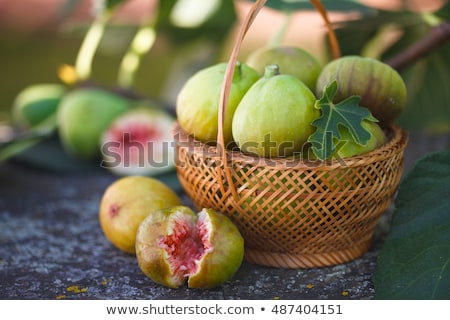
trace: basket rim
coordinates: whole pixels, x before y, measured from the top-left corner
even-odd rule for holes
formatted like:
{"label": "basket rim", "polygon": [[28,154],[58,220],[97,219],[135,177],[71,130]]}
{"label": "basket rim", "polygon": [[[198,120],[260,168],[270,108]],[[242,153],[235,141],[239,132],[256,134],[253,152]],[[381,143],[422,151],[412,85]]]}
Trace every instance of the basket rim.
{"label": "basket rim", "polygon": [[[387,134],[388,140],[385,144],[369,152],[360,155],[339,159],[323,160],[307,160],[299,158],[263,157],[259,157],[248,155],[239,150],[235,150],[226,149],[226,155],[228,162],[246,164],[251,164],[257,166],[272,166],[278,170],[301,169],[311,169],[318,168],[322,170],[332,170],[339,167],[352,167],[364,165],[382,160],[405,149],[408,141],[408,132],[396,124],[392,124],[385,129]],[[177,147],[186,148],[189,153],[201,158],[208,158],[213,160],[222,161],[223,155],[220,148],[215,145],[204,143],[196,139],[181,128],[178,122],[175,122],[172,130],[175,141]]]}

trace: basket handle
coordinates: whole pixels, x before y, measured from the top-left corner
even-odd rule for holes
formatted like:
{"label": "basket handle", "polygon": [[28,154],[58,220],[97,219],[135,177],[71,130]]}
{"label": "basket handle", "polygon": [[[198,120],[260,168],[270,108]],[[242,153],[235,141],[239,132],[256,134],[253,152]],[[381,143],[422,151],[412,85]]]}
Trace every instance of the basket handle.
{"label": "basket handle", "polygon": [[[243,24],[239,30],[239,32],[229,59],[225,73],[224,80],[222,84],[221,94],[219,103],[218,124],[217,150],[223,162],[225,176],[234,199],[237,200],[238,198],[237,192],[232,179],[231,173],[227,159],[223,130],[226,108],[230,91],[236,63],[240,48],[244,38],[248,30],[259,12],[264,6],[267,0],[256,0],[247,15]],[[224,185],[223,181],[219,181],[219,186],[220,184],[222,194],[225,194]],[[218,176],[220,180],[222,179],[222,175],[220,173]],[[220,170],[220,166],[218,166],[218,170]]]}
{"label": "basket handle", "polygon": [[[237,191],[232,179],[231,170],[227,158],[227,150],[225,144],[223,130],[225,115],[234,72],[240,48],[246,34],[257,15],[267,2],[267,0],[255,0],[246,17],[240,29],[229,59],[222,84],[221,93],[219,104],[218,119],[217,151],[220,158],[222,159],[225,178],[231,191],[233,197],[237,202],[238,198]],[[340,50],[336,35],[328,18],[326,10],[320,0],[310,0],[311,3],[320,14],[326,25],[332,56],[334,60],[340,56]],[[222,179],[222,174],[218,174],[220,187],[222,194],[226,193]],[[217,166],[217,170],[221,170],[221,166]]]}

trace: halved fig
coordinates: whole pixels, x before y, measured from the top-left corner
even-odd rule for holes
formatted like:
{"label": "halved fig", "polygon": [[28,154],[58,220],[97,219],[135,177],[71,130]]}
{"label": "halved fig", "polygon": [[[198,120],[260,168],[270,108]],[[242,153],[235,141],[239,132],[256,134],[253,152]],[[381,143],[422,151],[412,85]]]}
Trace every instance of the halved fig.
{"label": "halved fig", "polygon": [[140,224],[136,238],[136,254],[139,265],[144,274],[158,284],[173,288],[177,288],[187,283],[190,288],[213,288],[221,285],[233,277],[242,264],[244,253],[244,241],[238,229],[228,217],[211,209],[204,209],[197,214],[187,206],[176,206],[154,211]]}

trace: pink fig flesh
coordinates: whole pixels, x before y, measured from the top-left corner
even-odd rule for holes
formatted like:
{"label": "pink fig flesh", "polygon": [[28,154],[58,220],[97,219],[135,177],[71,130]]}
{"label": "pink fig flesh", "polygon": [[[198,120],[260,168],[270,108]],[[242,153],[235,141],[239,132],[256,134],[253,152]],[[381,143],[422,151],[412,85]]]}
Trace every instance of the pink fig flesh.
{"label": "pink fig flesh", "polygon": [[136,240],[136,252],[139,265],[144,274],[157,283],[170,287],[176,288],[182,286],[188,279],[188,286],[192,288],[210,288],[218,286],[231,279],[239,268],[243,260],[244,246],[243,239],[237,228],[226,216],[211,209],[203,209],[198,215],[189,208],[182,205],[155,211],[143,221],[139,228]]}
{"label": "pink fig flesh", "polygon": [[173,155],[174,151],[170,144],[173,139],[171,130],[175,120],[168,113],[155,109],[141,107],[133,109],[117,118],[103,134],[100,142],[103,156],[102,166],[105,166],[118,175],[150,175],[174,168]]}

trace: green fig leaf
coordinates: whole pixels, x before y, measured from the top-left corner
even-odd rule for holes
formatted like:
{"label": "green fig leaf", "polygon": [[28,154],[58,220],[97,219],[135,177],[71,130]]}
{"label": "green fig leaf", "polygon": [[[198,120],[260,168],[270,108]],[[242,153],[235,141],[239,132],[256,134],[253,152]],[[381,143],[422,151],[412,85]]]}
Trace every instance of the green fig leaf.
{"label": "green fig leaf", "polygon": [[37,132],[31,132],[19,137],[15,138],[10,141],[0,143],[0,163],[1,163],[16,155],[21,153],[35,145],[44,139],[47,135],[47,133]]}
{"label": "green fig leaf", "polygon": [[342,125],[347,128],[351,134],[355,142],[362,145],[366,144],[370,138],[370,134],[361,124],[363,120],[378,122],[368,109],[359,105],[360,100],[360,96],[352,96],[336,104],[332,102],[337,91],[338,85],[336,79],[326,87],[322,96],[315,104],[315,108],[321,110],[322,115],[311,123],[316,129],[314,133],[309,137],[308,142],[310,142],[313,153],[318,159],[323,160],[329,159],[333,154],[336,149],[336,145],[341,138],[339,129]]}
{"label": "green fig leaf", "polygon": [[427,154],[417,162],[414,168],[409,172],[401,183],[398,192],[390,229],[379,255],[373,278],[376,299],[450,299],[450,155],[450,151],[446,150]]}

